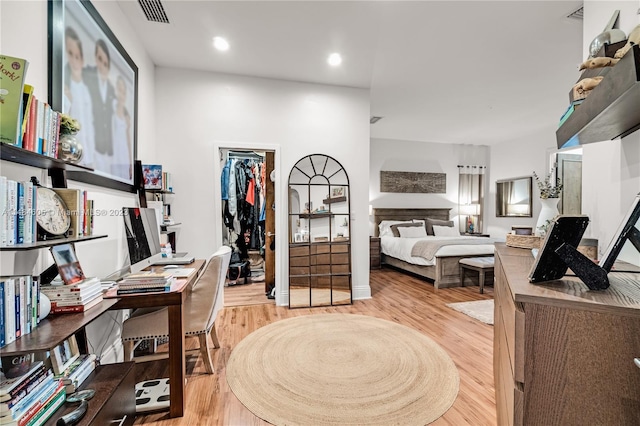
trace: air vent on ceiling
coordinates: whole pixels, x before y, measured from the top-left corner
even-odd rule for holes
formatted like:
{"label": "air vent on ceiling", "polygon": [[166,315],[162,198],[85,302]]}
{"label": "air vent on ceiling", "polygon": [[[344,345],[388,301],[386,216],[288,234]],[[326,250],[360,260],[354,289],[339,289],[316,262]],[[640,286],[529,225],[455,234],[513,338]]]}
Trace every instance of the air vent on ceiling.
{"label": "air vent on ceiling", "polygon": [[148,21],[154,22],[165,23],[169,24],[169,21],[162,4],[160,0],[138,0],[138,4],[139,3]]}
{"label": "air vent on ceiling", "polygon": [[384,117],[377,116],[374,116],[370,117],[370,124],[373,124],[377,122],[383,118]]}
{"label": "air vent on ceiling", "polygon": [[577,19],[578,20],[582,20],[584,19],[583,10],[584,9],[582,5],[581,7],[567,15],[567,18]]}

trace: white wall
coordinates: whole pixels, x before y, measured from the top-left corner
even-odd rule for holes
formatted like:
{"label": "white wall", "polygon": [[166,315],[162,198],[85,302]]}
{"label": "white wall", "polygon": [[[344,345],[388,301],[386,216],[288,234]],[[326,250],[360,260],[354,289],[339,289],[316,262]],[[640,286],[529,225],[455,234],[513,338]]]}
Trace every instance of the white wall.
{"label": "white wall", "polygon": [[[12,1],[2,0],[0,4],[0,50],[3,54],[25,58],[30,62],[25,82],[34,86],[35,96],[46,101],[48,92],[47,1]],[[96,8],[138,67],[139,76],[138,101],[138,156],[155,160],[155,71],[154,66],[116,3],[108,1],[92,1]],[[119,216],[107,214],[95,218],[95,234],[108,234],[108,238],[77,244],[78,257],[87,275],[103,277],[121,267],[125,260],[122,224]],[[96,353],[103,356],[103,362],[114,362],[116,358],[111,350],[117,351],[119,328],[112,319],[120,320],[114,313],[100,318],[87,328],[90,343]],[[136,204],[137,197],[133,194],[69,181],[69,187],[87,189],[90,198],[94,199],[96,208],[108,212]],[[47,183],[46,171],[2,161],[0,161],[0,174],[15,180],[28,180],[30,176],[37,176],[42,183]],[[33,272],[39,274],[51,261],[48,250],[40,250],[40,257]],[[3,275],[11,272],[2,270]]]}
{"label": "white wall", "polygon": [[[590,236],[598,238],[600,255],[605,250],[636,195],[640,192],[640,132],[636,132],[620,140],[599,142],[583,146],[583,192],[582,211],[590,216],[591,222],[587,232]],[[640,21],[640,17],[637,13],[640,8],[640,1],[585,1],[584,6],[585,17],[583,32],[584,53],[586,52],[591,41],[601,32],[615,10],[621,10],[619,28],[628,34]],[[640,256],[634,249],[621,254],[620,258],[640,265]]]}
{"label": "white wall", "polygon": [[288,284],[287,179],[292,166],[304,156],[315,153],[327,154],[341,163],[349,175],[351,193],[353,298],[370,298],[369,277],[368,207],[369,147],[369,95],[367,90],[273,80],[177,69],[158,68],[156,75],[157,123],[157,160],[173,174],[176,196],[172,206],[173,219],[183,224],[177,244],[180,250],[186,250],[198,257],[209,256],[221,243],[220,171],[219,148],[248,148],[276,150],[276,303],[288,304]]}
{"label": "white wall", "polygon": [[[449,144],[383,139],[371,139],[369,182],[369,204],[376,208],[451,208],[450,217],[458,224],[458,165],[488,165],[490,156],[488,146],[472,145]],[[420,194],[386,193],[380,192],[380,171],[392,171],[446,173],[446,194]],[[373,217],[370,217],[369,233],[374,236],[374,228]],[[487,210],[488,202],[485,198],[485,233],[486,231],[486,215],[491,213]]]}

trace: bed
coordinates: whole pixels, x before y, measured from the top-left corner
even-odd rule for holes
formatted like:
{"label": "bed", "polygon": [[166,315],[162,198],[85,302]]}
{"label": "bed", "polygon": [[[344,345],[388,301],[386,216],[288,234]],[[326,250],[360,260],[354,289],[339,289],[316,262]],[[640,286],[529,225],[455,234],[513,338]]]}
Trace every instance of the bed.
{"label": "bed", "polygon": [[[381,238],[382,263],[420,276],[434,282],[434,288],[460,287],[459,260],[463,258],[492,256],[494,252],[494,239],[470,236],[450,237],[400,238],[388,235],[379,235],[379,226],[381,222],[385,221],[409,222],[427,218],[448,221],[451,209],[445,208],[408,209],[380,208],[374,209],[375,235]],[[435,251],[433,258],[429,260],[417,257],[411,255],[414,244],[419,240],[448,240],[437,244],[429,250]]]}

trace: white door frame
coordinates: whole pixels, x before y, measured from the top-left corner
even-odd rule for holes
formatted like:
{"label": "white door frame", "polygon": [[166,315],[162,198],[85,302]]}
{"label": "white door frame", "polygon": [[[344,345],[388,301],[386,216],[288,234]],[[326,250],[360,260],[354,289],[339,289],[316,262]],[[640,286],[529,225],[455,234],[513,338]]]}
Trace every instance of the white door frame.
{"label": "white door frame", "polygon": [[[276,207],[275,214],[276,235],[275,238],[276,248],[283,247],[288,243],[287,239],[281,239],[287,233],[282,231],[283,207],[287,206],[282,194],[283,194],[280,176],[280,145],[254,142],[242,142],[214,141],[214,177],[214,216],[215,242],[217,247],[222,246],[222,233],[219,231],[223,230],[221,191],[221,185],[220,178],[222,171],[221,162],[219,158],[221,149],[238,150],[247,150],[270,151],[274,151],[275,191],[274,198]],[[285,295],[281,290],[288,288],[282,285],[282,281],[284,268],[283,264],[284,256],[280,256],[281,250],[275,249],[275,273],[276,305],[280,306],[284,306],[288,305]]]}

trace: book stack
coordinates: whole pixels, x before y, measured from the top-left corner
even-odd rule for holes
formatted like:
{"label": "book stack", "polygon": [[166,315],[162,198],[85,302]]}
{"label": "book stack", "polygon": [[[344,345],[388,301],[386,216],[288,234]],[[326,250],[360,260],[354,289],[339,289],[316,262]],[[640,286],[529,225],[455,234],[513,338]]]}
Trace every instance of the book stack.
{"label": "book stack", "polygon": [[154,292],[162,292],[169,291],[172,285],[175,281],[175,277],[168,271],[156,272],[149,271],[145,271],[138,273],[130,274],[118,283],[117,295]]}
{"label": "book stack", "polygon": [[54,378],[60,380],[65,386],[65,390],[67,394],[74,393],[77,389],[95,369],[96,363],[96,354],[80,354],[76,360],[64,371],[54,376]]}
{"label": "book stack", "polygon": [[102,287],[99,279],[95,277],[91,278],[87,278],[77,283],[66,285],[42,285],[39,290],[51,300],[51,314],[84,312],[97,305],[102,301]]}
{"label": "book stack", "polygon": [[14,276],[12,277],[0,277],[0,347],[11,343],[21,336],[29,334],[36,327],[39,322],[39,285],[37,277],[27,276]]}
{"label": "book stack", "polygon": [[[50,369],[46,367],[42,361],[30,363],[23,374],[13,377],[4,377],[0,382],[0,425],[21,426],[27,426],[44,423],[64,402],[66,393],[65,386],[59,380],[55,379]],[[8,357],[10,363],[17,357]],[[3,366],[6,361],[3,357]]]}

